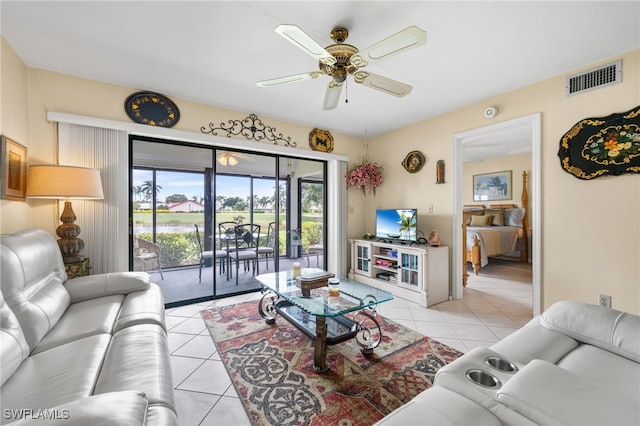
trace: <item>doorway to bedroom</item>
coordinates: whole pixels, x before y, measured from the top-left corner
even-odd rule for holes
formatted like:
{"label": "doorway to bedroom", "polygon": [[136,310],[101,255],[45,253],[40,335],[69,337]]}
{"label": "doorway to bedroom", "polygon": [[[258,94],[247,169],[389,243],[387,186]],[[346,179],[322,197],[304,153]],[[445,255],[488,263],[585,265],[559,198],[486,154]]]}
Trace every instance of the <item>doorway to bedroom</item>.
{"label": "doorway to bedroom", "polygon": [[[455,250],[454,255],[454,273],[453,292],[454,298],[461,298],[465,288],[473,288],[474,282],[478,283],[487,278],[515,274],[514,287],[524,284],[531,286],[531,299],[522,302],[531,307],[532,316],[540,311],[539,226],[540,217],[539,168],[540,144],[540,114],[532,115],[514,119],[454,135],[454,222],[453,237],[462,246],[462,227],[456,226],[463,221],[462,211],[470,206],[489,208],[494,203],[508,204],[514,207],[522,207],[521,195],[523,190],[527,191],[529,197],[526,201],[529,223],[528,229],[521,230],[528,236],[528,263],[489,257],[488,264],[484,262],[477,275],[463,256],[462,250]],[[505,172],[511,176],[509,197],[505,197],[499,201],[486,201],[474,200],[473,189],[474,176]],[[463,275],[466,271],[469,275],[467,287],[463,288]],[[521,178],[524,171],[526,175],[526,182]]]}

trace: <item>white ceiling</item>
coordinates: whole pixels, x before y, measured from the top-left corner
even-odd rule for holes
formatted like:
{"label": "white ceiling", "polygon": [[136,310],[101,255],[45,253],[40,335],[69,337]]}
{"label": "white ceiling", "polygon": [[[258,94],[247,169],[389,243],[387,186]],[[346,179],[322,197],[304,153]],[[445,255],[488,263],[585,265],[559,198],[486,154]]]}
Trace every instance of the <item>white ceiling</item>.
{"label": "white ceiling", "polygon": [[[82,1],[1,1],[1,34],[28,66],[50,70],[134,88],[159,92],[173,98],[180,98],[256,114],[268,124],[269,117],[357,136],[373,136],[563,73],[640,47],[640,1],[600,2],[483,2],[321,1],[244,2],[238,1]],[[396,98],[349,81],[337,110],[321,111],[329,76],[265,89],[255,85],[256,81],[317,70],[317,62],[273,31],[281,23],[296,24],[323,46],[333,44],[328,34],[335,26],[345,26],[350,33],[347,43],[364,48],[413,24],[427,31],[427,44],[366,68],[369,71],[410,84],[414,90],[405,98]],[[210,117],[213,122],[225,122],[229,117]],[[348,103],[343,102],[348,91]]]}

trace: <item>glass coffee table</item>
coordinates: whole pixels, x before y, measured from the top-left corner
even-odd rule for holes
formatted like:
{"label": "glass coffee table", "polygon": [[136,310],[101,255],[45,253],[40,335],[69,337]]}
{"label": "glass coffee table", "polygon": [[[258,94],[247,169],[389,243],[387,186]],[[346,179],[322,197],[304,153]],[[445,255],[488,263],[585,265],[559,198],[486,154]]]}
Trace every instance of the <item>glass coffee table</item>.
{"label": "glass coffee table", "polygon": [[[263,295],[259,305],[259,314],[270,324],[275,323],[276,315],[279,314],[315,341],[314,354],[314,367],[317,372],[324,372],[328,370],[326,362],[327,345],[335,344],[355,337],[363,354],[368,355],[379,345],[382,338],[382,331],[377,318],[376,306],[380,303],[394,299],[391,293],[341,277],[339,286],[340,292],[338,296],[330,296],[326,286],[303,290],[293,277],[292,270],[258,275],[256,279],[262,284]],[[322,275],[325,271],[314,268],[304,268],[301,272],[303,277]]]}

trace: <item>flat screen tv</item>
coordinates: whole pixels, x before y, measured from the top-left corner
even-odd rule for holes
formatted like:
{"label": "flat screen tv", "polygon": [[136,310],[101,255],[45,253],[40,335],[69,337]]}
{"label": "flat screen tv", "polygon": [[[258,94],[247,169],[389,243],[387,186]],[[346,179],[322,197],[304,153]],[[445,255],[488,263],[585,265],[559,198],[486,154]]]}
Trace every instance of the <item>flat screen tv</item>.
{"label": "flat screen tv", "polygon": [[417,241],[417,209],[376,209],[376,237],[383,239],[392,239],[412,241]]}

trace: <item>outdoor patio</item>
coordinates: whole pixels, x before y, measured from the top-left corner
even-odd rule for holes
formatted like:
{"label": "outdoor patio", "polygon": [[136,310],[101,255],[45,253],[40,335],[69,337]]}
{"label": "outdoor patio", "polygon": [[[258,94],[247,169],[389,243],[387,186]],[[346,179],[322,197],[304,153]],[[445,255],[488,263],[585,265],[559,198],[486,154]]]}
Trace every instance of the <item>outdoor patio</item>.
{"label": "outdoor patio", "polygon": [[[255,278],[251,269],[244,271],[243,264],[239,267],[238,282],[236,286],[235,266],[232,266],[233,277],[228,280],[226,274],[219,275],[219,265],[202,267],[202,281],[198,280],[199,269],[197,265],[190,266],[167,269],[163,269],[164,279],[161,279],[159,271],[150,271],[151,281],[156,283],[161,287],[167,304],[176,304],[183,301],[212,297],[214,289],[214,273],[215,275],[216,297],[224,297],[247,292],[260,290],[260,284]],[[303,253],[302,257],[294,259],[280,257],[280,270],[292,269],[293,262],[299,262],[303,268],[307,266],[307,255]],[[259,273],[275,272],[275,266],[272,258],[269,258],[268,265],[262,257],[259,263]],[[309,256],[309,267],[317,267],[324,264],[323,254],[318,254],[318,264],[314,253]]]}

